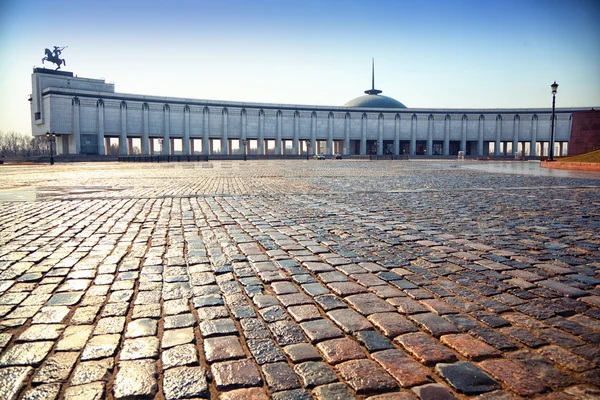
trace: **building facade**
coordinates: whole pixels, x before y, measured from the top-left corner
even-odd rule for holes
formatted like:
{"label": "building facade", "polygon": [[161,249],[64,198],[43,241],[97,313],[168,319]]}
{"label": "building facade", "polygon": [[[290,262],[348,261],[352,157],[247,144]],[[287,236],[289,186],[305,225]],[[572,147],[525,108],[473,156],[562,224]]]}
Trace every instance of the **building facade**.
{"label": "building facade", "polygon": [[[551,109],[424,109],[348,106],[319,106],[221,101],[138,95],[115,92],[114,85],[103,80],[75,77],[73,73],[35,68],[32,75],[31,115],[33,136],[56,133],[58,154],[180,154],[231,155],[235,154],[284,155],[330,154],[355,155],[400,155],[404,154],[455,155],[460,151],[473,156],[512,156],[518,152],[525,156],[547,156],[551,133]],[[558,108],[555,113],[555,155],[567,155],[573,113],[586,108]]]}

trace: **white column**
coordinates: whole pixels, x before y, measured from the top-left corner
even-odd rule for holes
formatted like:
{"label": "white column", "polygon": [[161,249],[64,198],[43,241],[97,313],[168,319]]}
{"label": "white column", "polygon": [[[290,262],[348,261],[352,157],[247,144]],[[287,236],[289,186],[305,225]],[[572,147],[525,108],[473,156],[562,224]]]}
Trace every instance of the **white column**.
{"label": "white column", "polygon": [[210,112],[208,107],[204,107],[203,112],[203,140],[202,138],[203,155],[209,156],[210,152],[210,138],[209,134]]}
{"label": "white column", "polygon": [[282,153],[282,113],[279,109],[276,115],[276,134],[275,153],[277,155],[281,155]]}
{"label": "white column", "polygon": [[184,130],[182,150],[182,154],[185,155],[189,155],[190,153],[190,110],[189,106],[186,105],[183,110],[184,124]]}
{"label": "white column", "polygon": [[537,156],[536,151],[537,136],[538,126],[538,117],[539,116],[535,115],[532,118],[532,130],[530,144],[530,156]]}
{"label": "white column", "polygon": [[163,107],[164,122],[163,131],[163,155],[170,155],[171,153],[170,127],[170,106],[166,103]]}
{"label": "white column", "polygon": [[499,114],[496,118],[496,132],[495,145],[495,149],[494,154],[498,157],[501,153],[501,146],[502,126],[502,118]]}
{"label": "white column", "polygon": [[468,117],[464,114],[462,118],[461,131],[461,141],[460,150],[465,152],[466,155],[467,132]]}
{"label": "white column", "polygon": [[329,155],[334,155],[333,142],[334,120],[334,115],[331,111],[328,116],[328,129],[327,146]]}
{"label": "white column", "polygon": [[241,114],[241,130],[240,128],[241,134],[241,138],[243,139],[247,139],[247,113],[245,109],[242,109]]}
{"label": "white column", "polygon": [[104,142],[105,142],[104,120],[104,102],[101,98],[97,101],[98,123],[97,141],[98,145],[98,155],[105,155],[106,153]]}
{"label": "white column", "polygon": [[400,126],[401,118],[399,114],[396,114],[395,118],[394,137],[394,155],[397,155],[396,156],[400,154]]}
{"label": "white column", "polygon": [[443,151],[443,155],[447,156],[449,155],[450,133],[451,118],[449,114],[447,114],[444,121],[444,138]]}
{"label": "white column", "polygon": [[349,113],[346,113],[345,118],[344,132],[345,136],[345,151],[344,155],[350,155],[351,153],[351,149],[350,130],[351,118]]}
{"label": "white column", "polygon": [[120,105],[120,128],[119,151],[119,155],[128,155],[127,136],[127,105],[125,101],[122,101]]}
{"label": "white column", "polygon": [[147,103],[142,104],[142,138],[141,140],[142,154],[147,155],[151,154],[149,146],[149,107]]}
{"label": "white column", "polygon": [[75,150],[75,154],[79,154],[81,151],[81,143],[80,145],[81,140],[80,133],[81,135],[80,124],[80,100],[76,97],[72,99],[73,113],[73,131]]}
{"label": "white column", "polygon": [[311,139],[310,137],[311,144],[312,154],[317,154],[318,150],[317,146],[316,145],[316,138],[317,120],[317,116],[316,112],[312,112],[311,117]]}
{"label": "white column", "polygon": [[518,150],[519,135],[520,125],[520,117],[517,113],[514,118],[513,131],[513,147],[512,152],[513,150],[513,156]]}
{"label": "white column", "polygon": [[383,153],[383,130],[384,118],[383,114],[379,114],[378,119],[378,129],[377,140],[378,144],[376,149],[377,155],[382,155]]}
{"label": "white column", "polygon": [[221,142],[222,154],[227,155],[229,154],[229,150],[228,129],[228,111],[225,107],[222,111],[222,129]]}
{"label": "white column", "polygon": [[428,118],[428,128],[427,137],[426,154],[428,155],[432,155],[433,153],[433,137],[434,123],[434,119],[433,115],[430,114]]}
{"label": "white column", "polygon": [[484,137],[484,133],[485,117],[481,114],[479,118],[478,131],[478,142],[477,146],[478,156],[483,156],[484,152],[483,147]]}
{"label": "white column", "polygon": [[295,111],[294,115],[293,124],[293,154],[297,155],[301,155],[302,152],[299,140],[300,122],[300,115],[298,111]]}
{"label": "white column", "polygon": [[416,114],[413,114],[411,118],[411,122],[410,143],[410,155],[415,155],[416,151],[416,138],[417,122],[417,118]]}
{"label": "white column", "polygon": [[264,111],[261,109],[258,116],[259,121],[258,126],[259,131],[258,140],[258,154],[263,155],[265,154],[265,147],[264,132],[265,118]]}
{"label": "white column", "polygon": [[367,153],[367,114],[363,112],[361,123],[361,135],[360,150],[360,154],[362,155],[366,155]]}

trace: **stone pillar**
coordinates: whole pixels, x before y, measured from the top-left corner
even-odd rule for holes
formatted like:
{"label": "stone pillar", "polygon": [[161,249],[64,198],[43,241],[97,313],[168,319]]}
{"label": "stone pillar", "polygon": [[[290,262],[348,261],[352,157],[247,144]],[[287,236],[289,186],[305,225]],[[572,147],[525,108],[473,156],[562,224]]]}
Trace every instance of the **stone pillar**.
{"label": "stone pillar", "polygon": [[154,144],[154,140],[150,140],[149,143],[149,153],[150,155],[154,155],[155,153]]}
{"label": "stone pillar", "polygon": [[317,121],[317,113],[313,111],[311,114],[311,128],[310,141],[311,145],[310,147],[312,150],[313,155],[318,153],[318,151],[316,139]]}
{"label": "stone pillar", "polygon": [[329,155],[333,155],[334,153],[333,141],[334,127],[334,115],[331,111],[328,116],[328,126],[327,145],[327,149],[329,153]]}
{"label": "stone pillar", "polygon": [[81,135],[80,124],[80,101],[78,97],[74,97],[72,101],[73,111],[73,131],[75,150],[75,154],[79,154],[81,151],[81,138],[80,133]]}
{"label": "stone pillar", "polygon": [[410,142],[410,146],[409,151],[410,149],[410,155],[415,155],[416,151],[416,138],[417,122],[417,118],[416,114],[413,114],[411,118],[411,123]]}
{"label": "stone pillar", "polygon": [[104,133],[105,135],[104,126],[104,102],[101,98],[97,101],[98,123],[97,137],[98,149],[98,155],[106,155],[105,142],[105,138]]}
{"label": "stone pillar", "polygon": [[247,140],[247,113],[245,109],[242,109],[241,112],[241,130],[240,128],[241,134],[241,138]]}
{"label": "stone pillar", "polygon": [[125,101],[121,101],[120,106],[120,126],[119,149],[119,155],[128,155],[127,136],[127,105]]}
{"label": "stone pillar", "polygon": [[227,155],[230,153],[229,150],[228,127],[228,111],[226,107],[222,111],[222,129],[221,142],[222,154]]}
{"label": "stone pillar", "polygon": [[397,155],[396,156],[400,155],[400,128],[401,118],[399,114],[396,114],[395,118],[394,137],[394,155]]}
{"label": "stone pillar", "polygon": [[210,153],[210,145],[209,128],[210,116],[209,109],[208,107],[204,107],[203,112],[203,132],[202,143],[203,151],[202,151],[204,155],[209,155]]}
{"label": "stone pillar", "polygon": [[301,155],[302,153],[302,148],[300,145],[299,135],[300,127],[300,113],[297,111],[294,112],[293,127],[293,152],[291,152],[295,155]]}
{"label": "stone pillar", "polygon": [[444,138],[443,149],[443,153],[444,157],[449,155],[450,135],[451,118],[449,114],[448,113],[445,117],[444,124]]}
{"label": "stone pillar", "polygon": [[513,154],[511,155],[515,156],[514,155],[518,150],[519,137],[520,123],[520,117],[517,113],[514,118],[513,131],[513,150],[512,148]]}
{"label": "stone pillar", "polygon": [[163,107],[164,122],[163,133],[163,154],[167,155],[171,155],[170,126],[170,107],[167,103]]}
{"label": "stone pillar", "polygon": [[184,125],[184,131],[182,147],[182,155],[190,155],[190,108],[187,104],[183,109]]}
{"label": "stone pillar", "polygon": [[366,155],[367,153],[367,114],[363,112],[361,123],[361,135],[360,150],[360,154],[362,155]]}
{"label": "stone pillar", "polygon": [[276,114],[276,130],[275,151],[275,155],[279,155],[283,154],[282,137],[282,113],[279,109]]}
{"label": "stone pillar", "polygon": [[428,155],[432,155],[433,153],[433,139],[434,121],[434,117],[431,113],[428,117],[427,139],[426,150],[426,154]]}
{"label": "stone pillar", "polygon": [[465,113],[462,118],[461,131],[461,139],[460,150],[465,152],[465,156],[466,155],[466,151],[467,133],[468,118]]}
{"label": "stone pillar", "polygon": [[351,150],[350,145],[351,147],[350,133],[351,117],[349,113],[346,113],[345,118],[344,132],[345,138],[345,151],[344,155],[349,155],[351,154]]}
{"label": "stone pillar", "polygon": [[378,156],[383,154],[383,130],[384,118],[383,114],[379,114],[378,119],[378,127],[377,142],[378,142],[376,151]]}
{"label": "stone pillar", "polygon": [[494,153],[497,157],[498,156],[502,153],[504,153],[501,148],[502,125],[502,118],[499,114],[496,118],[496,128],[495,149]]}
{"label": "stone pillar", "polygon": [[151,154],[149,147],[149,108],[148,103],[143,103],[142,108],[142,134],[141,145],[142,149],[141,150],[142,154],[147,155]]}
{"label": "stone pillar", "polygon": [[530,143],[530,156],[537,156],[536,149],[537,138],[538,126],[538,117],[539,116],[535,115],[532,118],[532,125]]}
{"label": "stone pillar", "polygon": [[485,118],[483,114],[479,116],[478,133],[478,141],[477,148],[478,156],[483,156],[484,154],[483,144],[484,140],[484,134]]}
{"label": "stone pillar", "polygon": [[258,135],[258,154],[263,155],[265,154],[265,141],[264,137],[265,115],[264,110],[260,109],[258,116],[259,121],[258,122],[258,128],[259,130]]}

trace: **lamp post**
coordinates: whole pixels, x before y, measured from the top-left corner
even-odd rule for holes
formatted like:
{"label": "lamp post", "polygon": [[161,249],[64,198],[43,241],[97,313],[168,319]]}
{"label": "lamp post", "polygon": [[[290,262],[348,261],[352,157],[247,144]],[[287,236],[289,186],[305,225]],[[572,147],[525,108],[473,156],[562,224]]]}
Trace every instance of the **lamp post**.
{"label": "lamp post", "polygon": [[550,143],[549,156],[548,161],[555,161],[554,158],[554,130],[555,108],[555,98],[557,91],[557,89],[559,85],[555,82],[551,85],[552,97],[552,103],[551,126],[551,134]]}
{"label": "lamp post", "polygon": [[305,142],[307,150],[306,159],[309,160],[309,156],[311,144],[310,140],[305,140]]}
{"label": "lamp post", "polygon": [[242,139],[241,141],[243,148],[243,153],[244,161],[247,161],[247,151],[246,147],[247,139]]}
{"label": "lamp post", "polygon": [[54,149],[56,141],[56,135],[54,132],[50,133],[51,132],[46,132],[46,136],[50,145],[50,165],[54,165]]}
{"label": "lamp post", "polygon": [[379,141],[375,141],[370,149],[370,160],[372,160],[372,157],[374,150],[376,153],[379,145]]}

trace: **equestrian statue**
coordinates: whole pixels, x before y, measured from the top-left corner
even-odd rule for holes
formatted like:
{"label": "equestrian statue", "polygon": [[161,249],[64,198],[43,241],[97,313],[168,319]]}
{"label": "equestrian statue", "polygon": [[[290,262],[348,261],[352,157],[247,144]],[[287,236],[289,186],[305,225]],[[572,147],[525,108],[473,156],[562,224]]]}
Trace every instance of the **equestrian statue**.
{"label": "equestrian statue", "polygon": [[61,64],[65,66],[66,66],[66,60],[64,59],[59,58],[59,57],[64,49],[68,47],[69,46],[62,47],[54,46],[54,50],[52,51],[47,48],[46,47],[45,52],[46,56],[42,59],[42,63],[43,65],[44,61],[48,61],[53,63],[57,65],[57,66],[56,70],[60,69],[61,65]]}

